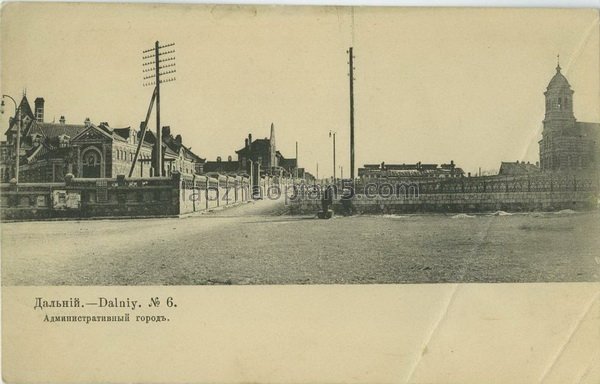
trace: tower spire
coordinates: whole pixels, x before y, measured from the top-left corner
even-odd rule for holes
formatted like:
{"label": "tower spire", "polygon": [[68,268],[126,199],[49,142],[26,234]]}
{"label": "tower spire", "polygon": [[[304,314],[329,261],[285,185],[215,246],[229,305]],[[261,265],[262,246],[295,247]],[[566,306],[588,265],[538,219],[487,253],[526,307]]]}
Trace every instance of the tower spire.
{"label": "tower spire", "polygon": [[560,62],[560,54],[557,54],[557,65],[556,69],[558,73],[559,72],[561,71]]}
{"label": "tower spire", "polygon": [[269,139],[270,147],[270,167],[274,167],[278,166],[277,162],[276,149],[275,130],[274,123],[271,123],[270,132],[270,141]]}

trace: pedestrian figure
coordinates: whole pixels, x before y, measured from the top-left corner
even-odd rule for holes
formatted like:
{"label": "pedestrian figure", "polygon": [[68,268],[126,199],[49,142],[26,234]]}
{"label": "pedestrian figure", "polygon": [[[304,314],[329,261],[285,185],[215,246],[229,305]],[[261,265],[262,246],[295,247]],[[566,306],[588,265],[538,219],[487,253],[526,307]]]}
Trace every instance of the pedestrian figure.
{"label": "pedestrian figure", "polygon": [[322,219],[328,219],[333,216],[333,212],[330,208],[333,203],[333,196],[334,192],[333,187],[330,185],[325,188],[321,201],[322,207],[322,211],[318,213],[318,217]]}

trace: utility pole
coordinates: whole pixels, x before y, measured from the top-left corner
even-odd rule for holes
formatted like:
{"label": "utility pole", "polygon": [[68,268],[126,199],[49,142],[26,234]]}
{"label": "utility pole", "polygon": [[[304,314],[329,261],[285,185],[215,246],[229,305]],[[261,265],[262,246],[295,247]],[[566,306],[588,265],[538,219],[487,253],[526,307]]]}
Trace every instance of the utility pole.
{"label": "utility pole", "polygon": [[[154,176],[160,177],[163,173],[162,144],[160,118],[160,83],[175,81],[175,77],[161,78],[163,76],[175,73],[175,57],[170,55],[176,52],[174,49],[168,50],[163,49],[176,45],[173,43],[162,45],[156,40],[154,47],[143,51],[143,54],[153,52],[143,57],[143,60],[154,60],[152,61],[144,62],[142,66],[152,66],[142,71],[145,72],[154,72],[143,77],[144,80],[154,79],[143,86],[155,85],[155,86],[149,110],[151,110],[154,100],[156,103],[156,125],[155,162],[154,167],[155,169]],[[148,118],[143,126],[144,136]],[[136,153],[138,153],[141,146],[141,140]]]}
{"label": "utility pole", "polygon": [[334,131],[330,131],[329,134],[330,138],[331,136],[333,140],[333,181],[335,184],[336,178],[336,136],[336,132]]}
{"label": "utility pole", "polygon": [[316,178],[318,181],[319,177],[319,164],[317,161],[316,166]]}
{"label": "utility pole", "polygon": [[350,103],[350,175],[351,179],[354,179],[355,165],[355,154],[354,131],[354,79],[354,66],[353,61],[354,57],[353,52],[353,47],[350,47],[348,51],[349,57],[349,81]]}
{"label": "utility pole", "polygon": [[297,179],[299,175],[298,166],[299,168],[298,155],[298,143],[296,140],[295,152],[296,150],[296,177]]}
{"label": "utility pole", "polygon": [[340,165],[340,177],[343,181],[343,167],[344,166]]}
{"label": "utility pole", "polygon": [[18,116],[16,144],[16,157],[15,161],[16,165],[15,174],[15,180],[17,184],[19,183],[20,163],[20,147],[22,119],[22,112],[20,106],[18,109]]}
{"label": "utility pole", "polygon": [[155,72],[156,94],[155,98],[156,102],[156,139],[157,143],[155,145],[156,160],[155,167],[157,173],[155,174],[159,177],[163,176],[162,175],[162,143],[160,119],[160,91],[159,52],[159,43],[157,40],[155,43]]}

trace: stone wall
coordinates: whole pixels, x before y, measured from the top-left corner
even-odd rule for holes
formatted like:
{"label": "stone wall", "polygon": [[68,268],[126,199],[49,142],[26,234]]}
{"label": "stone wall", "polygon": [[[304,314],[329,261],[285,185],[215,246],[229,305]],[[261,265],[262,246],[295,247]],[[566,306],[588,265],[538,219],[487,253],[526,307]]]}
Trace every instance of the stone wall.
{"label": "stone wall", "polygon": [[64,183],[40,183],[0,184],[0,212],[2,220],[36,220],[62,218],[125,217],[155,217],[176,216],[240,203],[249,199],[249,183],[247,178],[222,176],[217,179],[200,176],[183,175],[176,173],[172,177],[150,178],[126,178],[122,175],[115,178],[77,178],[67,177]]}

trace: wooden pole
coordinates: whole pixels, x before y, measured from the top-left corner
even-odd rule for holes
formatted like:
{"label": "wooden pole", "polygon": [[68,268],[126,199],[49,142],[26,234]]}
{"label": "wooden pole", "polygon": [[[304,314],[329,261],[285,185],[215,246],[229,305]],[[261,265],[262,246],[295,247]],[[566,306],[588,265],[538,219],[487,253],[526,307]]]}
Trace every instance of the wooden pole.
{"label": "wooden pole", "polygon": [[156,144],[155,155],[156,153],[155,168],[156,168],[155,175],[159,177],[162,176],[162,141],[161,137],[160,114],[160,86],[159,43],[157,40],[155,43],[155,65],[156,99]]}
{"label": "wooden pole", "polygon": [[349,80],[350,102],[350,169],[350,177],[354,180],[355,164],[355,153],[354,130],[354,87],[353,83],[354,79],[353,70],[354,72],[353,61],[354,58],[353,53],[353,47],[350,47],[348,51],[349,55]]}

